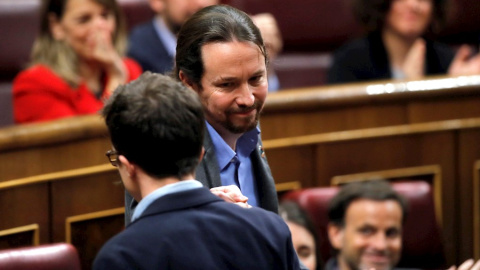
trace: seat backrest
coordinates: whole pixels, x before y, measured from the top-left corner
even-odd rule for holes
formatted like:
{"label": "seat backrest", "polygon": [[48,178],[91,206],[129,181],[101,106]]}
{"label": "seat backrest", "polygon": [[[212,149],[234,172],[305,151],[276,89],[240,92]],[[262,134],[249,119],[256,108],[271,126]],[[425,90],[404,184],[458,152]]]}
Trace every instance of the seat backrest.
{"label": "seat backrest", "polygon": [[117,0],[124,14],[126,23],[127,31],[129,31],[138,24],[151,20],[155,15],[153,11],[150,7],[148,0]]}
{"label": "seat backrest", "polygon": [[284,51],[320,51],[327,52],[332,51],[345,42],[361,34],[361,27],[355,20],[349,0],[305,0],[301,1],[289,0],[282,0],[280,5],[277,0],[222,0],[222,2],[233,6],[250,14],[256,14],[264,12],[268,12],[274,15],[278,23],[284,42]]}
{"label": "seat backrest", "polygon": [[12,84],[8,82],[0,82],[0,127],[2,127],[15,124],[14,123],[13,114],[13,101],[12,88]]}
{"label": "seat backrest", "polygon": [[0,269],[5,270],[29,270],[33,269],[40,270],[81,270],[80,263],[76,249],[72,245],[64,243],[57,243],[55,244],[43,245],[39,246],[13,249],[0,251]]}
{"label": "seat backrest", "polygon": [[[409,181],[407,182],[398,182],[392,183],[393,189],[400,194],[405,197],[408,202],[409,207],[403,230],[403,246],[401,260],[397,267],[431,269],[439,269],[445,266],[445,260],[443,244],[439,226],[435,214],[435,208],[430,184],[423,181]],[[319,238],[319,245],[321,258],[325,263],[332,255],[332,248],[328,240],[327,230],[328,222],[328,205],[330,200],[335,196],[339,189],[338,187],[320,187],[316,188],[311,188],[289,192],[282,197],[282,200],[291,200],[295,201],[303,208],[307,211],[316,227]]]}
{"label": "seat backrest", "polygon": [[33,42],[38,32],[39,26],[39,18],[40,0],[24,0],[20,1],[12,0],[2,0],[0,3],[0,36],[3,37],[2,42],[0,42],[0,81],[11,81],[18,72],[25,68],[28,63]]}

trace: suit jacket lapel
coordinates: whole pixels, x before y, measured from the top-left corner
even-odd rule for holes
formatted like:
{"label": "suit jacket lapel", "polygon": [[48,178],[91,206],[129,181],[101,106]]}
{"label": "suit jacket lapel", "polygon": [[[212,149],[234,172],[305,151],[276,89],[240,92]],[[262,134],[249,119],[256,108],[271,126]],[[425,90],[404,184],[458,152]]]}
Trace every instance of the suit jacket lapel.
{"label": "suit jacket lapel", "polygon": [[[278,213],[278,201],[275,184],[264,151],[261,139],[259,138],[256,149],[252,152],[251,156],[259,198],[259,206],[264,209],[277,213]],[[205,153],[203,158],[196,170],[196,179],[201,182],[204,186],[209,188],[221,186],[220,171],[212,140],[207,129],[204,138],[204,143]]]}
{"label": "suit jacket lapel", "polygon": [[201,182],[204,186],[209,188],[221,186],[220,171],[215,153],[214,146],[211,138],[207,129],[206,128],[204,139],[204,145],[205,153],[199,165],[196,170],[196,179]]}
{"label": "suit jacket lapel", "polygon": [[255,180],[257,185],[257,189],[259,196],[260,204],[259,206],[263,209],[278,213],[278,201],[275,184],[268,162],[265,155],[261,139],[259,138],[256,149],[251,154],[252,163],[255,175]]}

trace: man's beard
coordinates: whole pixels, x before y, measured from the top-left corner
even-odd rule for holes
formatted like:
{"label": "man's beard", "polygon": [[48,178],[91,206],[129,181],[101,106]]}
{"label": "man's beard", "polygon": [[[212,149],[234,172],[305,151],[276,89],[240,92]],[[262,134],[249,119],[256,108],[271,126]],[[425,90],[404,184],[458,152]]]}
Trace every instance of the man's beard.
{"label": "man's beard", "polygon": [[365,263],[361,262],[352,261],[351,259],[347,258],[346,257],[345,262],[350,266],[348,267],[352,270],[370,270],[373,268],[376,270],[389,270],[393,269],[393,265],[391,265],[392,261],[390,261],[390,264],[382,268],[379,268],[373,265],[365,265]]}
{"label": "man's beard", "polygon": [[[257,100],[256,99],[254,103],[252,106],[248,107],[233,109],[227,110],[226,113],[226,120],[222,122],[217,122],[222,125],[225,129],[234,134],[241,134],[249,131],[252,130],[257,127],[261,110],[264,104]],[[234,121],[229,121],[229,115],[236,113],[248,112],[252,110],[253,109],[257,110],[256,111],[253,121],[250,121],[250,122],[243,125],[239,125],[232,122]]]}

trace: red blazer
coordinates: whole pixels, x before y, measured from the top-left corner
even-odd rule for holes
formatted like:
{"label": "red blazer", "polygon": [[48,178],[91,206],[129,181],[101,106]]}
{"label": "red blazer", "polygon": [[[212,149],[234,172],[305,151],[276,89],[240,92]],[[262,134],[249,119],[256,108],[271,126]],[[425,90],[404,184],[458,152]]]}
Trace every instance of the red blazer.
{"label": "red blazer", "polygon": [[[57,75],[49,68],[43,65],[36,65],[18,74],[13,83],[14,107],[14,115],[16,123],[36,122],[56,119],[71,116],[97,113],[103,106],[103,101],[110,96],[105,90],[99,99],[89,90],[86,84],[82,82],[77,88],[73,88]],[[141,75],[142,70],[138,63],[130,59],[123,59],[128,72],[128,81],[134,80]]]}

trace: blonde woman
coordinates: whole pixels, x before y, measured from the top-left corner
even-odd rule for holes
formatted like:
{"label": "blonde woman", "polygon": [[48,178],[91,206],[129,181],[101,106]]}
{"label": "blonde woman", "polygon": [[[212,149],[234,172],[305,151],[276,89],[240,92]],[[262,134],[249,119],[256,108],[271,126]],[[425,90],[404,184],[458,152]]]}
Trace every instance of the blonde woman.
{"label": "blonde woman", "polygon": [[49,120],[78,115],[95,113],[102,108],[104,99],[108,97],[117,86],[137,78],[141,73],[141,68],[135,61],[121,57],[126,47],[124,24],[119,6],[114,0],[45,0],[41,16],[41,29],[32,49],[32,65],[16,77],[13,88],[14,94],[14,114],[16,123],[35,122]]}

